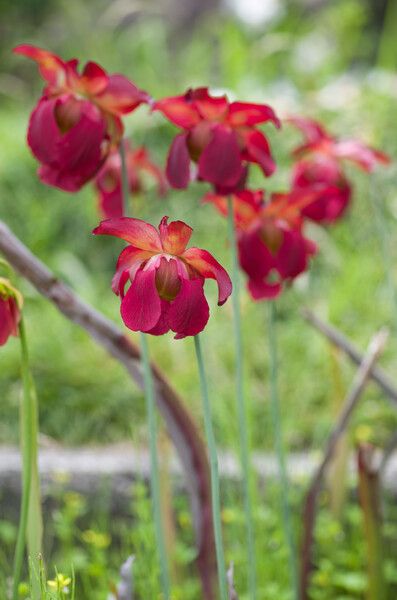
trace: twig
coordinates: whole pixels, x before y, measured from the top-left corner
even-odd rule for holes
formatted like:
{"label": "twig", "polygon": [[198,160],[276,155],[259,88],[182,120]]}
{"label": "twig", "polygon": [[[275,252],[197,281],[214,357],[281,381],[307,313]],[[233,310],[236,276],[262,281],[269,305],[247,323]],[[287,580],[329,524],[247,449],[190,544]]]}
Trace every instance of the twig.
{"label": "twig", "polygon": [[[356,364],[360,364],[364,357],[363,352],[343,333],[335,327],[321,319],[310,310],[305,308],[300,311],[303,318],[312,325],[319,331],[324,334],[327,338],[346,353]],[[392,401],[397,405],[397,389],[389,375],[385,372],[383,368],[375,364],[371,369],[370,376],[383,390]]]}
{"label": "twig", "polygon": [[313,540],[313,534],[316,511],[316,499],[324,472],[333,454],[337,442],[340,436],[345,430],[352,414],[364,390],[373,367],[384,349],[388,335],[388,329],[381,329],[371,340],[366,353],[357,371],[328,440],[324,452],[323,460],[316,470],[312,479],[306,499],[304,510],[304,535],[301,554],[302,558],[301,567],[300,590],[300,600],[308,600],[308,588],[310,576],[312,570],[311,555]]}
{"label": "twig", "polygon": [[[166,423],[169,434],[175,446],[184,469],[191,502],[192,516],[198,550],[197,564],[203,584],[204,598],[210,600],[214,599],[214,583],[216,579],[216,566],[211,507],[210,469],[206,448],[199,429],[181,399],[158,367],[153,363],[151,364],[155,382],[155,397],[157,406]],[[39,292],[53,303],[62,314],[85,330],[115,358],[124,365],[139,389],[144,390],[143,374],[139,349],[130,339],[124,335],[122,330],[98,311],[83,301],[65,284],[54,276],[52,272],[22,244],[4,223],[0,220],[0,250],[16,271],[30,281]]]}

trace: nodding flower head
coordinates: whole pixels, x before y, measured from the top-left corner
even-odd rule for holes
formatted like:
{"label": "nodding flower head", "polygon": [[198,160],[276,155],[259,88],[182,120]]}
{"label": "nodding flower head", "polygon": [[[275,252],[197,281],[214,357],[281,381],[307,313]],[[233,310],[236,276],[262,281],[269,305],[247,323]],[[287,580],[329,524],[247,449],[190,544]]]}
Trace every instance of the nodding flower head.
{"label": "nodding flower head", "polygon": [[19,291],[14,288],[8,279],[0,277],[0,346],[4,345],[7,341],[10,335],[17,337],[18,335],[18,327],[21,316],[21,311],[23,304],[23,298]]}
{"label": "nodding flower head", "polygon": [[226,96],[215,97],[210,95],[207,88],[189,89],[185,95],[160,99],[153,104],[153,110],[159,110],[173,123],[183,129],[183,133],[178,134],[174,140],[169,153],[166,172],[170,185],[175,188],[186,188],[190,180],[190,162],[197,163],[197,175],[199,179],[227,188],[236,186],[242,177],[246,163],[255,163],[259,165],[266,176],[271,175],[275,169],[275,164],[271,155],[268,142],[263,133],[254,127],[270,120],[279,128],[280,122],[272,108],[266,105],[240,102],[229,102]]}
{"label": "nodding flower head", "polygon": [[[240,266],[248,277],[247,287],[254,300],[275,298],[281,293],[283,282],[291,281],[308,268],[309,258],[316,253],[315,243],[303,236],[302,208],[313,201],[315,193],[307,191],[273,194],[268,202],[264,202],[263,191],[245,190],[232,196],[232,204],[238,244]],[[227,197],[216,194],[207,194],[203,200],[213,203],[221,214],[227,216]]]}
{"label": "nodding flower head", "polygon": [[80,75],[77,69],[79,60],[73,59],[65,62],[55,54],[30,45],[21,45],[14,49],[15,53],[24,55],[38,63],[40,73],[47,83],[42,96],[32,113],[30,119],[27,140],[33,155],[42,163],[38,172],[40,178],[44,183],[58,187],[66,191],[76,192],[97,173],[112,148],[120,142],[123,132],[122,115],[131,112],[141,104],[151,102],[148,94],[138,89],[132,82],[122,75],[108,75],[104,69],[94,62],[88,62]]}
{"label": "nodding flower head", "polygon": [[[161,335],[171,330],[176,333],[175,339],[196,335],[204,329],[209,317],[209,309],[203,290],[205,278],[216,279],[218,286],[218,304],[222,305],[231,293],[232,287],[228,274],[209,252],[194,247],[186,249],[193,230],[183,222],[177,220],[167,225],[168,217],[163,218],[159,227],[159,233],[152,225],[137,219],[126,217],[104,221],[92,233],[97,234],[110,235],[122,238],[130,244],[122,252],[118,260],[116,272],[112,281],[112,290],[121,297],[121,315],[126,326],[132,330]],[[125,293],[127,281],[131,285]]]}

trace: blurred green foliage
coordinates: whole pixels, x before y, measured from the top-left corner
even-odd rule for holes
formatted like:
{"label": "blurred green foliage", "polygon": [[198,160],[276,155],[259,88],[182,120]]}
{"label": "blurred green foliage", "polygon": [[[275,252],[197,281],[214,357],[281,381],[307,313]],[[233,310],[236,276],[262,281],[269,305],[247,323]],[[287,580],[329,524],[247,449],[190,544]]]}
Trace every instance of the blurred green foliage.
{"label": "blurred green foliage", "polygon": [[[394,75],[375,66],[391,66],[396,52],[392,10],[384,30],[371,2],[340,0],[310,8],[294,2],[280,2],[281,10],[272,21],[251,29],[224,12],[205,15],[194,29],[183,32],[153,2],[144,7],[131,3],[27,1],[10,5],[0,2],[0,33],[0,215],[29,248],[81,296],[122,326],[118,301],[109,288],[121,244],[118,240],[93,238],[90,233],[99,221],[94,193],[89,185],[75,196],[42,185],[36,175],[37,164],[24,141],[29,115],[43,85],[34,64],[10,52],[18,43],[33,43],[69,58],[97,61],[110,72],[122,72],[156,97],[181,93],[191,86],[208,85],[237,99],[270,103],[281,116],[298,113],[321,119],[335,136],[354,136],[397,156]],[[394,165],[368,176],[349,169],[355,190],[353,206],[345,220],[328,231],[311,225],[308,233],[320,247],[310,269],[278,302],[280,389],[286,447],[290,450],[319,449],[328,433],[341,401],[340,390],[346,391],[356,370],[342,354],[336,358],[328,343],[302,320],[298,311],[305,305],[327,318],[365,348],[373,332],[386,324],[393,332],[381,364],[392,374],[396,369],[396,308],[389,289],[396,279],[396,169]],[[24,281],[17,281],[24,295],[31,364],[39,399],[41,433],[68,444],[120,441],[146,432],[143,399],[122,368]],[[79,571],[83,593],[95,586],[105,594],[107,573],[117,580],[117,569],[134,544],[147,556],[154,542],[147,534],[145,519],[133,527],[129,538],[105,565],[105,549],[90,549],[81,538],[80,520],[87,515],[65,497],[61,508],[53,513],[53,537],[61,546],[48,554],[62,572],[68,572],[71,561]],[[319,522],[316,578],[312,593],[313,600],[360,598],[365,584],[359,528],[352,527],[358,509],[349,506],[345,524],[334,524],[326,514]],[[217,309],[215,284],[208,282],[212,317],[203,336],[216,438],[220,447],[236,450],[237,431],[231,305]],[[265,304],[253,303],[244,291],[241,301],[244,322],[245,376],[253,448],[271,450],[274,442],[270,422],[267,373],[268,369]],[[195,229],[191,244],[207,248],[228,269],[230,265],[225,223],[209,205],[198,205],[207,188],[196,183],[187,191],[171,191],[165,200],[157,199],[154,189],[133,201],[134,215],[157,225],[164,214],[185,221]],[[261,565],[261,593],[263,598],[288,598],[285,565],[278,513],[268,491],[258,499],[256,519],[263,536],[257,541]],[[150,339],[150,350],[201,424],[201,402],[192,341],[174,341],[170,335]],[[17,442],[20,377],[18,340],[12,339],[0,352],[0,442]],[[351,439],[365,431],[367,440],[382,447],[397,425],[396,411],[374,384],[369,386],[354,418]],[[125,119],[127,135],[137,144],[145,143],[160,164],[164,164],[175,130],[159,116],[143,107]],[[279,133],[266,126],[279,171],[267,182],[253,169],[252,184],[270,190],[286,190],[289,182],[290,150],[300,137],[287,125]],[[244,563],[243,519],[236,494],[224,494],[227,529],[227,557]],[[0,521],[1,541],[10,548],[15,534],[10,522]],[[191,541],[182,541],[178,551],[182,564],[192,557]],[[85,529],[106,534],[108,526],[89,522]],[[396,583],[395,563],[385,565],[390,582]],[[143,491],[136,500],[143,515],[148,509]],[[190,591],[183,589],[185,600],[197,598],[196,582]],[[246,589],[244,574],[237,573],[239,593]],[[153,574],[154,561],[148,560],[144,566]]]}
{"label": "blurred green foliage", "polygon": [[[43,4],[36,15],[41,27],[36,27],[27,7],[20,28],[13,31],[2,76],[12,78],[13,85],[3,87],[0,127],[0,214],[26,245],[87,300],[121,325],[118,300],[108,287],[121,246],[117,239],[94,239],[90,233],[99,220],[90,184],[75,196],[40,184],[35,172],[37,165],[24,140],[30,112],[43,84],[32,62],[8,53],[15,43],[32,42],[68,57],[96,60],[110,71],[121,71],[156,97],[182,92],[190,85],[210,85],[243,100],[269,101],[282,116],[297,112],[321,119],[335,135],[351,135],[380,146],[392,156],[396,154],[396,126],[392,116],[392,76],[369,68],[370,51],[365,54],[361,39],[373,46],[376,37],[365,35],[370,18],[369,5],[351,0],[333,3],[311,11],[296,4],[262,28],[248,29],[224,14],[204,17],[201,25],[184,38],[183,47],[172,39],[172,25],[165,26],[159,15],[140,12],[130,24],[123,17],[132,7],[122,4],[119,13],[110,6],[78,3]],[[309,233],[320,247],[309,274],[302,277],[278,302],[281,391],[288,448],[316,448],[325,435],[336,409],[329,345],[300,319],[299,308],[307,305],[328,318],[364,347],[373,331],[385,324],[393,325],[396,310],[390,300],[388,277],[395,278],[395,269],[387,275],[382,256],[382,240],[387,234],[393,266],[396,253],[394,238],[396,207],[392,168],[379,170],[371,177],[350,170],[355,187],[354,204],[345,221],[329,230],[311,227]],[[143,400],[119,365],[59,314],[24,281],[19,282],[26,299],[25,307],[32,366],[40,400],[40,429],[47,435],[72,444],[128,438],[132,428],[143,422]],[[206,330],[204,341],[212,389],[214,421],[219,445],[234,447],[236,428],[233,375],[234,355],[229,340],[232,332],[231,307],[216,308],[214,284],[208,283],[213,315]],[[195,229],[191,244],[208,248],[227,269],[230,263],[224,221],[207,205],[198,204],[208,187],[196,183],[187,191],[171,191],[165,200],[157,200],[154,189],[132,201],[135,216],[157,224],[163,215],[186,221]],[[263,303],[254,304],[245,293],[242,298],[246,363],[246,387],[249,400],[254,447],[270,448],[273,444],[268,415],[266,326]],[[199,391],[192,345],[189,340],[175,342],[170,335],[151,340],[151,351],[200,420]],[[0,407],[0,441],[16,441],[19,394],[18,340],[13,340],[1,350]],[[135,144],[145,143],[161,165],[176,130],[161,117],[143,107],[125,119],[127,132]],[[287,125],[279,132],[266,127],[279,168],[275,176],[265,182],[257,169],[252,169],[253,184],[271,190],[288,188],[290,161],[288,153],[300,136]],[[394,410],[388,408],[376,386],[370,386],[355,423],[371,423],[372,441],[382,443],[397,422]],[[346,389],[354,371],[346,359],[339,366]],[[396,346],[393,338],[383,362],[393,370]],[[382,210],[388,230],[379,232],[376,218]],[[358,62],[364,52],[367,62]]]}

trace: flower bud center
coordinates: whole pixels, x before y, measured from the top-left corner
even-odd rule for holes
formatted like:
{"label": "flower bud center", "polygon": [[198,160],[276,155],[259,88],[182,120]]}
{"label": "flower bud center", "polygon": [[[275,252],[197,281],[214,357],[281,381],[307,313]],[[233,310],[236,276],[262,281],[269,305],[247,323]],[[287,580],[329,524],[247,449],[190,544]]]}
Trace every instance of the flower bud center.
{"label": "flower bud center", "polygon": [[204,120],[199,122],[189,134],[187,141],[190,156],[193,161],[196,162],[198,161],[204,149],[212,139],[212,135],[211,131],[212,127],[212,123]]}
{"label": "flower bud center", "polygon": [[160,297],[166,300],[171,301],[175,299],[181,288],[181,282],[179,274],[178,274],[177,259],[173,258],[169,258],[162,257],[159,266],[156,271],[155,282],[157,291]]}

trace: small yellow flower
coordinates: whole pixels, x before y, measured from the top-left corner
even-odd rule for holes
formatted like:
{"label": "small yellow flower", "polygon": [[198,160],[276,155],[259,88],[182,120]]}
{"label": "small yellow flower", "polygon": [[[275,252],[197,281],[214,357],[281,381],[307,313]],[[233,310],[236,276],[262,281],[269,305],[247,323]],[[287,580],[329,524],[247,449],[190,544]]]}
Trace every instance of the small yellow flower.
{"label": "small yellow flower", "polygon": [[58,589],[58,587],[63,591],[68,592],[67,587],[71,582],[71,578],[63,575],[62,573],[58,573],[56,579],[54,580],[48,580],[47,583],[51,588]]}

